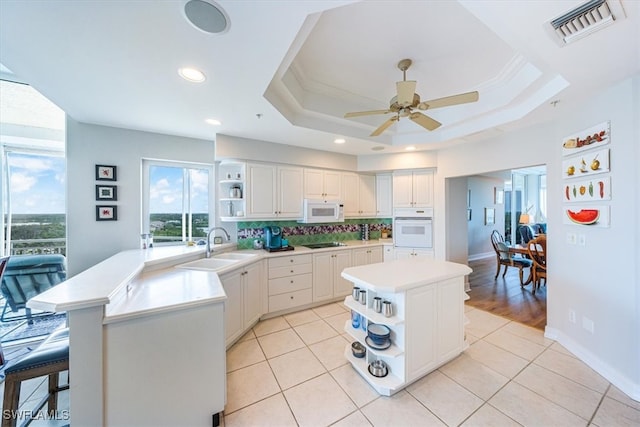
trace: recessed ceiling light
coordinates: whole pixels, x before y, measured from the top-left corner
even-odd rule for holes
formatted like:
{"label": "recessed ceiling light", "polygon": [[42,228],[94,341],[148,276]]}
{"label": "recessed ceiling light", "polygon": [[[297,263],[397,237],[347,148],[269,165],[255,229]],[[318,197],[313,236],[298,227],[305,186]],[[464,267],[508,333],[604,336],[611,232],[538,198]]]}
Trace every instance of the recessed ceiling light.
{"label": "recessed ceiling light", "polygon": [[203,82],[206,78],[203,72],[199,70],[192,68],[185,67],[178,70],[179,75],[186,80],[198,83]]}
{"label": "recessed ceiling light", "polygon": [[371,150],[376,151],[381,151],[385,149],[385,147],[381,146],[374,146],[376,147],[372,147]]}
{"label": "recessed ceiling light", "polygon": [[339,144],[343,144],[347,141],[343,138],[338,138],[334,140],[334,143]]}
{"label": "recessed ceiling light", "polygon": [[214,119],[206,119],[205,121],[209,124],[211,125],[218,126],[222,124],[220,120]]}
{"label": "recessed ceiling light", "polygon": [[405,150],[410,151],[412,151],[416,149],[416,147],[414,146],[407,146],[405,149]]}

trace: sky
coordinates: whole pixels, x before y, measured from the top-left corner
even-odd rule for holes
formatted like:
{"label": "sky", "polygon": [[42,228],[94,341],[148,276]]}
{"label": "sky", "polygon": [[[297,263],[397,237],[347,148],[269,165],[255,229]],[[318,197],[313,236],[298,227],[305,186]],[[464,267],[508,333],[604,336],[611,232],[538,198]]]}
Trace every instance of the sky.
{"label": "sky", "polygon": [[[150,213],[182,213],[183,175],[183,168],[160,166],[150,166]],[[205,169],[190,169],[191,189],[191,209],[193,213],[208,213],[208,171]]]}
{"label": "sky", "polygon": [[63,157],[42,156],[34,155],[9,153],[8,160],[11,175],[10,179],[11,209],[13,214],[38,213],[53,213],[60,214],[65,212],[65,161]]}

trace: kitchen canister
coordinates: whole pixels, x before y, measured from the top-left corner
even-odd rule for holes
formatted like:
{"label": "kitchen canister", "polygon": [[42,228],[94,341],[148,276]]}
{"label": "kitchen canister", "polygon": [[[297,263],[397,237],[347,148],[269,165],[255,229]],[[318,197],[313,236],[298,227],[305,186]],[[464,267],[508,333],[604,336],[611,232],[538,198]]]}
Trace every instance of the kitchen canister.
{"label": "kitchen canister", "polygon": [[358,287],[353,287],[352,294],[352,296],[355,301],[359,301],[359,297],[360,293],[359,294],[360,288]]}
{"label": "kitchen canister", "polygon": [[380,297],[374,297],[373,300],[373,307],[375,312],[380,313],[382,312],[382,298]]}
{"label": "kitchen canister", "polygon": [[393,314],[393,309],[391,301],[384,300],[382,304],[383,306],[383,313],[385,317],[391,317]]}

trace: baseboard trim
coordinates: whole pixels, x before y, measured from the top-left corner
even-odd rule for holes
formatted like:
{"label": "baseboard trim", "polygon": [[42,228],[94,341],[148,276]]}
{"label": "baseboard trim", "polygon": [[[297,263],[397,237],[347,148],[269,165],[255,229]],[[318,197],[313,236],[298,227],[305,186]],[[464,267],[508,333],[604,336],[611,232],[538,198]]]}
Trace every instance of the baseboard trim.
{"label": "baseboard trim", "polygon": [[640,401],[640,384],[635,383],[608,364],[604,362],[594,354],[579,344],[570,337],[558,329],[546,326],[544,335],[545,337],[556,341],[562,345],[579,359],[585,363],[632,399],[636,401]]}
{"label": "baseboard trim", "polygon": [[489,258],[495,256],[495,252],[485,252],[487,253],[482,253],[470,255],[468,257],[468,261],[474,261],[482,259]]}

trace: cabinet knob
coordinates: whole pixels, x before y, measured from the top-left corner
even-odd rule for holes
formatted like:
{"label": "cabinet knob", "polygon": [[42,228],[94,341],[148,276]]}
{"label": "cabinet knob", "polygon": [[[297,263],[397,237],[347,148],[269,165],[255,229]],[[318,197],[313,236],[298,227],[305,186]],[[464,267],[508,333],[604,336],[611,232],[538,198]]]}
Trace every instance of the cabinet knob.
{"label": "cabinet knob", "polygon": [[294,282],[295,281],[291,280],[290,283],[293,284]]}
{"label": "cabinet knob", "polygon": [[294,296],[290,296],[290,299],[293,300],[294,298]]}
{"label": "cabinet knob", "polygon": [[290,270],[291,273],[295,272],[293,271],[295,270]]}
{"label": "cabinet knob", "polygon": [[295,261],[293,259],[289,259],[291,260],[289,261],[293,263]]}

